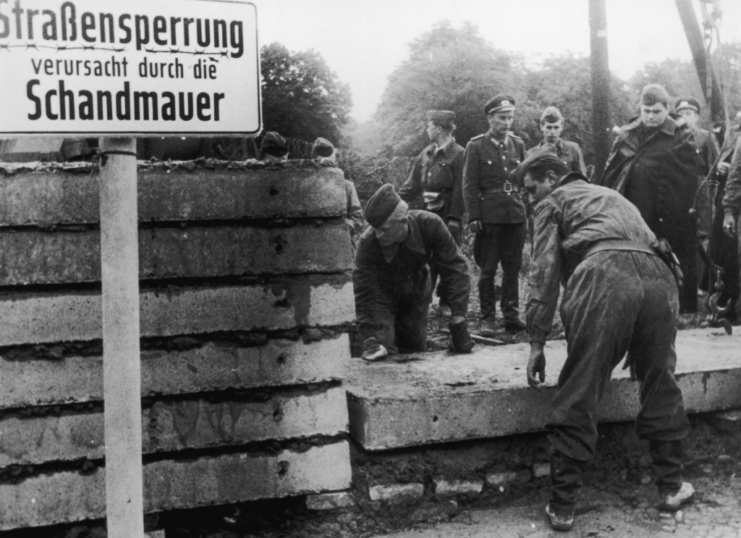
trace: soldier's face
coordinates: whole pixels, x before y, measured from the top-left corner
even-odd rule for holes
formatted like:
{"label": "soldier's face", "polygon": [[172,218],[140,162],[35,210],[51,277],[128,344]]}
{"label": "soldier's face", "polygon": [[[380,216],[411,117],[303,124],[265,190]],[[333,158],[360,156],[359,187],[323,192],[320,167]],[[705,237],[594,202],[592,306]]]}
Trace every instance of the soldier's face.
{"label": "soldier's face", "polygon": [[407,218],[408,212],[405,207],[400,205],[381,226],[374,228],[374,232],[378,240],[382,247],[388,247],[395,244],[401,244],[406,240],[408,233],[408,225]]}
{"label": "soldier's face", "polygon": [[490,131],[495,135],[502,137],[510,130],[513,123],[514,115],[514,111],[509,111],[507,112],[495,112],[487,116],[490,127]]}
{"label": "soldier's face", "polygon": [[529,202],[531,206],[534,206],[545,198],[550,194],[554,183],[553,178],[556,175],[549,171],[543,181],[537,181],[528,170],[524,178],[524,187],[527,193]]}
{"label": "soldier's face", "polygon": [[560,138],[563,126],[563,122],[564,121],[560,120],[552,123],[550,122],[544,122],[541,126],[541,130],[544,136],[545,141],[549,143],[556,143],[558,140]]}
{"label": "soldier's face", "polygon": [[661,126],[668,116],[668,109],[661,103],[656,103],[653,105],[641,105],[641,121],[646,127],[653,128]]}
{"label": "soldier's face", "polygon": [[429,121],[427,125],[427,129],[426,130],[428,137],[433,142],[441,132],[441,128],[434,123],[433,121]]}
{"label": "soldier's face", "polygon": [[694,128],[698,122],[699,116],[695,110],[686,108],[679,111],[679,115],[684,118],[686,123],[689,128]]}

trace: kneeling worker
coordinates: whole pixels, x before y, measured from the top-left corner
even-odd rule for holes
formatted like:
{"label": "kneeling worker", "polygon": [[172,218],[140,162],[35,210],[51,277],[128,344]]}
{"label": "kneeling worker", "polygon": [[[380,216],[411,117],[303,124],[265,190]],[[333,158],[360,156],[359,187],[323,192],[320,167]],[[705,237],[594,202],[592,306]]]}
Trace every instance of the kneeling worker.
{"label": "kneeling worker", "polygon": [[388,354],[422,352],[426,350],[427,320],[432,293],[428,266],[434,264],[440,276],[442,285],[449,291],[451,348],[455,352],[469,352],[473,346],[467,327],[466,314],[470,288],[470,283],[467,263],[444,222],[439,216],[425,211],[409,210],[390,184],[384,184],[369,200],[365,209],[365,217],[370,226],[361,236],[358,244],[353,275],[357,319],[361,336],[364,340],[363,360],[380,360]]}
{"label": "kneeling worker", "polygon": [[597,437],[596,409],[614,368],[627,353],[626,365],[640,384],[640,408],[635,427],[640,438],[647,439],[660,498],[658,509],[674,512],[695,493],[690,483],[682,482],[682,441],[689,429],[682,396],[674,374],[676,362],[675,346],[678,293],[671,254],[649,229],[636,207],[615,191],[588,183],[582,174],[569,171],[557,155],[545,151],[529,156],[518,169],[534,211],[535,224],[533,265],[529,277],[530,294],[527,306],[527,323],[531,346],[527,375],[528,385],[539,389],[545,380],[544,342],[551,329],[561,281],[565,287],[560,311],[566,334],[568,355],[558,379],[558,388],[546,426],[551,446],[551,496],[546,511],[554,530],[570,530],[584,468],[593,457]]}

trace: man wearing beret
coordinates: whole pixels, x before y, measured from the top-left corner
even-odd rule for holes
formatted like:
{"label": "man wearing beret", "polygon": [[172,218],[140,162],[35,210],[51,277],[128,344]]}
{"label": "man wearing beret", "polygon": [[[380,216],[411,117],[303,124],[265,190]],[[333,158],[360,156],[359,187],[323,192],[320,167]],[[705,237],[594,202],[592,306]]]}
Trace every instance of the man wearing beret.
{"label": "man wearing beret", "polygon": [[[409,203],[420,197],[423,198],[425,209],[440,216],[447,226],[457,245],[461,243],[461,222],[463,218],[464,208],[462,193],[463,161],[464,149],[457,144],[452,134],[455,127],[455,113],[451,111],[431,110],[427,112],[427,134],[432,144],[426,147],[415,161],[409,177],[399,191],[400,198]],[[441,286],[438,290],[441,305],[446,311],[450,311],[445,290]],[[431,265],[430,269],[433,290],[437,280],[437,268]]]}
{"label": "man wearing beret", "polygon": [[530,271],[527,322],[531,348],[527,371],[528,385],[539,390],[545,381],[545,340],[551,330],[561,284],[565,285],[560,310],[567,341],[568,355],[559,376],[551,413],[546,425],[551,446],[551,495],[546,511],[554,530],[569,530],[573,524],[575,508],[584,470],[593,457],[597,439],[596,410],[613,370],[627,353],[625,366],[640,383],[639,397],[641,405],[635,427],[640,438],[648,440],[659,497],[659,510],[676,511],[695,493],[691,484],[682,481],[682,441],[689,429],[681,392],[674,375],[676,355],[674,346],[678,308],[678,289],[674,274],[675,264],[665,241],[658,241],[635,206],[614,190],[590,184],[579,172],[570,172],[557,155],[543,150],[527,157],[518,170],[534,210],[535,223],[533,264]]}
{"label": "man wearing beret", "polygon": [[364,348],[362,358],[369,361],[381,359],[389,354],[420,352],[426,351],[427,319],[432,292],[428,266],[435,265],[447,292],[452,315],[449,326],[451,337],[451,349],[456,352],[469,352],[473,346],[467,327],[466,316],[470,286],[467,263],[445,224],[439,216],[423,210],[409,210],[407,203],[401,200],[391,184],[385,184],[368,200],[365,210],[366,221],[371,225],[360,237],[356,254],[353,276],[357,321]]}
{"label": "man wearing beret", "polygon": [[549,106],[543,112],[540,119],[540,129],[544,136],[543,140],[536,146],[528,151],[527,155],[540,149],[547,145],[553,146],[555,151],[558,156],[568,167],[572,171],[577,171],[586,176],[586,167],[581,149],[577,143],[565,140],[560,137],[564,126],[564,119],[559,109],[554,106]]}
{"label": "man wearing beret", "polygon": [[495,330],[496,298],[494,281],[498,264],[502,266],[501,309],[505,329],[512,332],[524,330],[525,325],[519,318],[519,276],[526,233],[525,209],[520,192],[520,185],[514,180],[513,172],[524,157],[524,141],[510,131],[514,119],[515,99],[508,95],[498,95],[485,104],[484,111],[490,127],[489,131],[470,140],[464,153],[463,194],[471,232],[475,234],[474,247],[474,258],[481,270],[478,285],[482,322],[487,330]]}

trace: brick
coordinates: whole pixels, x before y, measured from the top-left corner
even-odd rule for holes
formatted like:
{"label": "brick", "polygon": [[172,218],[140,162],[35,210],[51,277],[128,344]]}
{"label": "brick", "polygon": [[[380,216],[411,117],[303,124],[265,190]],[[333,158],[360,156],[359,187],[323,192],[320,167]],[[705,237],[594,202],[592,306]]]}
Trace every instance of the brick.
{"label": "brick", "polygon": [[424,485],[420,483],[413,483],[409,484],[377,485],[369,488],[369,496],[371,501],[385,501],[393,504],[405,502],[422,498],[424,494]]}
{"label": "brick", "polygon": [[[275,229],[235,225],[216,227],[174,227],[142,229],[139,233],[140,278],[151,280],[167,278],[184,278],[325,272],[340,272],[352,269],[352,251],[349,234],[343,221],[322,226],[306,225]],[[7,231],[0,230],[0,286],[100,282],[100,235],[98,231],[73,232]]]}
{"label": "brick", "polygon": [[[208,343],[199,348],[182,351],[142,351],[142,395],[163,394],[167,395],[233,389],[302,384],[339,380],[344,377],[349,354],[349,339],[347,334],[341,334],[336,337],[310,343],[283,339],[270,340],[263,346],[243,347],[214,343]],[[73,356],[58,360],[31,360],[17,361],[0,358],[0,409],[71,402],[100,401],[103,397],[103,365],[101,356]]]}
{"label": "brick", "polygon": [[[266,285],[180,288],[163,290],[143,290],[140,294],[140,320],[142,336],[167,336],[262,329],[276,330],[308,325],[334,325],[353,321],[355,316],[352,284],[348,282],[333,284],[314,283],[308,278],[297,278],[285,282]],[[0,346],[72,341],[88,341],[102,338],[100,294],[94,292],[79,292],[68,295],[40,293],[6,294],[0,302]]]}
{"label": "brick", "polygon": [[[338,387],[322,392],[297,392],[277,393],[265,401],[237,401],[211,402],[207,400],[159,401],[143,411],[142,425],[143,453],[176,452],[181,450],[233,445],[270,440],[282,440],[320,435],[338,435],[347,431],[347,413],[344,389]],[[12,465],[41,464],[50,461],[62,461],[86,458],[99,459],[104,457],[104,418],[102,412],[65,413],[57,416],[8,417],[0,420],[0,468]]]}
{"label": "brick", "polygon": [[550,476],[550,463],[540,462],[534,464],[532,470],[532,476],[535,478],[544,478]]}
{"label": "brick", "polygon": [[[270,170],[206,170],[199,168],[192,172],[177,170],[170,173],[164,170],[147,170],[146,165],[138,174],[139,186],[138,208],[140,221],[184,221],[280,218],[335,217],[342,216],[346,211],[346,196],[342,171],[334,168]],[[29,170],[5,177],[0,173],[0,226],[37,225],[99,223],[99,195],[97,178],[91,178],[89,173],[42,172]]]}
{"label": "brick", "polygon": [[[347,489],[351,479],[348,445],[345,441],[334,444],[314,447],[301,452],[286,450],[276,455],[235,454],[184,461],[167,460],[146,464],[144,468],[144,507],[146,512],[152,512],[281,497]],[[89,474],[84,475],[74,472],[61,472],[36,476],[17,484],[0,484],[0,530],[40,526],[105,517],[105,491],[104,468]]]}
{"label": "brick", "polygon": [[452,496],[470,494],[480,494],[483,488],[483,482],[481,481],[453,480],[435,480],[435,492],[437,496]]}
{"label": "brick", "polygon": [[353,494],[347,491],[339,492],[327,493],[308,495],[306,503],[308,510],[325,511],[351,507],[355,506],[355,502]]}
{"label": "brick", "polygon": [[[351,435],[365,450],[381,450],[482,438],[493,438],[543,430],[552,410],[551,403],[556,391],[555,383],[566,356],[566,341],[554,341],[547,344],[548,363],[546,388],[536,391],[528,388],[522,364],[530,352],[526,343],[494,348],[476,348],[471,355],[451,357],[445,352],[414,354],[425,359],[409,361],[403,356],[375,364],[370,368],[361,361],[351,361],[347,384]],[[677,377],[687,411],[696,413],[741,407],[741,368],[738,363],[738,350],[741,345],[741,334],[729,335],[713,329],[680,330],[675,341],[678,358]],[[598,410],[599,422],[634,421],[639,409],[638,384],[630,380],[628,371],[616,367]],[[402,368],[397,361],[405,361]]]}
{"label": "brick", "polygon": [[521,470],[519,471],[510,471],[486,474],[486,482],[493,487],[501,487],[513,484],[523,484],[529,481],[531,477],[531,470]]}

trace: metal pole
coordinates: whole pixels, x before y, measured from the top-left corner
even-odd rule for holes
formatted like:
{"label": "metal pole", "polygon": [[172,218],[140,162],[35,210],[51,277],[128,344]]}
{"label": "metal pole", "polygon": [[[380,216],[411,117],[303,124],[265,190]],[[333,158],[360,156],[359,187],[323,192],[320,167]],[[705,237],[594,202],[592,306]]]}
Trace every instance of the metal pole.
{"label": "metal pole", "polygon": [[143,500],[139,297],[139,280],[136,145],[134,138],[101,138],[100,195],[102,298],[102,315],[104,362],[104,397],[106,502],[108,538],[120,538],[143,537]]}
{"label": "metal pole", "polygon": [[610,77],[608,55],[607,30],[605,0],[589,0],[591,64],[592,98],[592,122],[595,160],[594,181],[599,183],[610,151],[610,113],[609,109]]}

